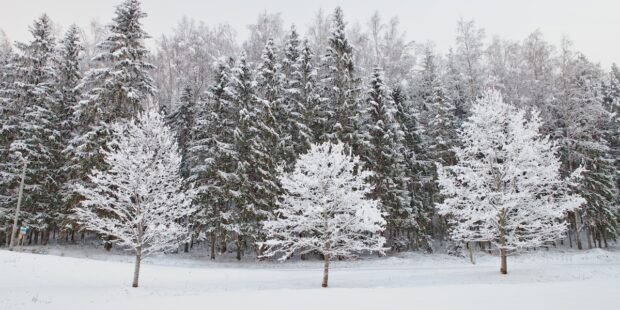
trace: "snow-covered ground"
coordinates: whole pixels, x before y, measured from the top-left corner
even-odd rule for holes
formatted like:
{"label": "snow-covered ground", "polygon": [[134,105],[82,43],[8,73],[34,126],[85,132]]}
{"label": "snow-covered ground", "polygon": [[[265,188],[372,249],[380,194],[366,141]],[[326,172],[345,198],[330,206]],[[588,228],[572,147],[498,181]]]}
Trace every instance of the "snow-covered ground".
{"label": "snow-covered ground", "polygon": [[0,309],[14,310],[25,309],[86,309],[90,310],[155,309],[314,309],[503,309],[586,309],[609,310],[620,309],[620,250],[589,250],[585,251],[559,250],[531,252],[508,258],[509,275],[505,276],[499,273],[499,258],[479,253],[476,265],[471,265],[468,260],[439,254],[429,255],[407,253],[397,257],[371,258],[350,262],[334,262],[330,274],[330,289],[320,288],[322,267],[320,261],[274,262],[237,262],[228,260],[212,262],[206,258],[193,255],[163,255],[147,258],[142,267],[139,288],[130,288],[133,268],[133,257],[92,249],[86,250],[75,248],[50,248],[47,255],[0,251]]}

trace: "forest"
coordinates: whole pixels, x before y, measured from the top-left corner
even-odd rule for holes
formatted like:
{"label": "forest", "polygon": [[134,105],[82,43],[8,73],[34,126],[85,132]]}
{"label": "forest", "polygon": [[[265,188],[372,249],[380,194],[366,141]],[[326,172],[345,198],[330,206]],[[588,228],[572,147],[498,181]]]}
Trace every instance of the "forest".
{"label": "forest", "polygon": [[[316,12],[308,25],[284,25],[280,14],[264,12],[248,28],[251,34],[243,43],[229,24],[211,25],[186,18],[167,34],[152,39],[140,23],[147,16],[138,0],[126,0],[117,6],[114,18],[105,25],[93,22],[87,30],[73,25],[61,31],[45,13],[30,24],[31,40],[13,43],[0,31],[0,247],[66,244],[85,246],[94,240],[107,250],[117,246],[136,252],[136,282],[140,258],[151,253],[204,251],[212,260],[220,256],[313,260],[325,260],[324,287],[330,258],[339,260],[372,253],[388,256],[403,252],[444,253],[475,259],[474,252],[490,252],[502,258],[502,273],[506,273],[506,256],[522,251],[559,247],[581,249],[606,248],[617,242],[620,225],[620,70],[615,64],[605,69],[575,49],[567,36],[558,47],[548,42],[539,30],[516,42],[490,36],[473,21],[456,20],[453,48],[440,52],[432,42],[410,42],[396,18],[385,19],[377,13],[364,22],[348,22],[342,8]],[[20,240],[11,240],[17,228]]]}

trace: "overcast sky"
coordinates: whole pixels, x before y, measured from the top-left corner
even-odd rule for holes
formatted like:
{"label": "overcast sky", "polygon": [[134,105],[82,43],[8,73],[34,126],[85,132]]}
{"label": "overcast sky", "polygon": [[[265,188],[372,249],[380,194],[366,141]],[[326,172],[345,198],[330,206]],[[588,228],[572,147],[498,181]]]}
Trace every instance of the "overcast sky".
{"label": "overcast sky", "polygon": [[[584,52],[591,60],[608,67],[612,62],[620,62],[620,0],[453,0],[341,0],[337,1],[315,0],[265,0],[261,1],[223,0],[216,1],[194,0],[143,0],[144,9],[149,15],[144,21],[146,31],[156,38],[169,31],[184,15],[211,24],[229,22],[238,32],[240,40],[247,36],[246,25],[254,22],[259,11],[280,12],[286,24],[294,23],[304,29],[319,8],[330,11],[337,5],[341,6],[349,23],[357,21],[365,22],[376,9],[384,17],[398,16],[403,30],[407,30],[408,38],[417,42],[434,41],[440,51],[445,52],[454,42],[456,22],[460,17],[475,20],[478,26],[486,29],[488,39],[497,34],[505,39],[520,40],[536,29],[540,29],[548,40],[557,46],[563,34],[567,34],[574,42],[577,49]],[[36,17],[45,12],[58,24],[66,26],[73,22],[86,27],[93,18],[107,24],[114,13],[114,5],[122,1],[83,0],[0,0],[0,28],[13,40],[29,40],[27,28]]]}

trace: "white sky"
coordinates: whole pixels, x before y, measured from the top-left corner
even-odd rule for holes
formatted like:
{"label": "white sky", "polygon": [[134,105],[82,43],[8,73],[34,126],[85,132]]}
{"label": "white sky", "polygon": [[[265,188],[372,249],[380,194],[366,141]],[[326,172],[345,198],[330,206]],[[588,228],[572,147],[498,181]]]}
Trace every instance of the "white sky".
{"label": "white sky", "polygon": [[[405,0],[339,0],[335,1],[317,0],[265,0],[261,1],[237,0],[143,0],[144,10],[150,15],[144,21],[146,31],[156,38],[169,31],[184,15],[211,24],[228,21],[238,32],[240,40],[247,36],[246,25],[254,22],[260,11],[281,12],[286,24],[294,23],[303,30],[319,7],[330,13],[337,4],[341,6],[349,23],[357,21],[365,22],[376,9],[384,19],[393,16],[399,16],[402,28],[407,31],[409,39],[418,42],[434,41],[440,51],[445,52],[454,42],[456,22],[459,17],[475,20],[478,26],[486,29],[488,39],[497,34],[505,39],[520,40],[536,29],[540,29],[551,43],[558,45],[562,35],[567,34],[573,41],[577,49],[585,53],[590,59],[607,67],[613,62],[620,62],[620,0]],[[58,24],[66,26],[73,22],[84,27],[94,18],[106,25],[114,13],[114,7],[120,0],[107,1],[99,0],[0,0],[0,29],[4,30],[11,40],[29,40],[27,28],[36,17],[45,12]]]}

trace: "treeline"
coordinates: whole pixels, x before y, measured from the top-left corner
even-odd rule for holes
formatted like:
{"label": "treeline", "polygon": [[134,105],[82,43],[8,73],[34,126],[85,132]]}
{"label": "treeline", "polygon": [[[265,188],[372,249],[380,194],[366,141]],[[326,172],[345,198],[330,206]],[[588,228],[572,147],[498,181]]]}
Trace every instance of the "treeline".
{"label": "treeline", "polygon": [[614,65],[608,73],[574,49],[566,38],[558,48],[546,42],[539,31],[516,43],[495,38],[488,42],[483,31],[467,20],[458,22],[455,46],[445,56],[434,50],[433,45],[408,43],[395,18],[386,23],[375,13],[365,27],[347,26],[341,8],[326,16],[319,11],[304,36],[293,26],[285,31],[279,14],[261,14],[256,24],[250,25],[250,38],[239,47],[232,28],[228,25],[208,26],[184,19],[171,35],[161,37],[153,54],[143,44],[148,37],[139,22],[146,16],[137,0],[127,0],[117,7],[114,19],[106,29],[94,26],[89,36],[73,25],[59,41],[47,15],[39,17],[30,28],[32,39],[27,43],[8,44],[0,42],[0,218],[1,242],[8,242],[23,162],[28,164],[20,225],[31,227],[30,242],[46,244],[51,237],[64,239],[82,229],[73,211],[83,199],[74,189],[89,182],[88,175],[92,169],[107,169],[102,153],[112,139],[111,125],[134,118],[148,106],[158,105],[176,136],[182,159],[180,172],[186,189],[195,189],[198,212],[189,218],[194,242],[208,241],[212,256],[234,250],[239,258],[247,251],[262,252],[256,245],[267,238],[261,223],[272,216],[283,189],[277,178],[279,171],[290,171],[299,155],[305,153],[315,143],[343,141],[373,174],[369,179],[373,189],[369,196],[380,201],[387,223],[384,235],[392,251],[415,250],[431,251],[450,236],[448,219],[438,214],[435,206],[443,201],[437,183],[436,163],[449,167],[459,162],[453,148],[460,146],[458,131],[470,114],[470,107],[489,87],[502,92],[504,100],[522,109],[538,108],[544,133],[558,146],[564,178],[580,167],[586,168],[574,191],[587,200],[580,208],[567,214],[571,226],[566,240],[571,247],[604,246],[617,239],[619,224],[618,191],[620,187],[619,148],[620,70]]}

